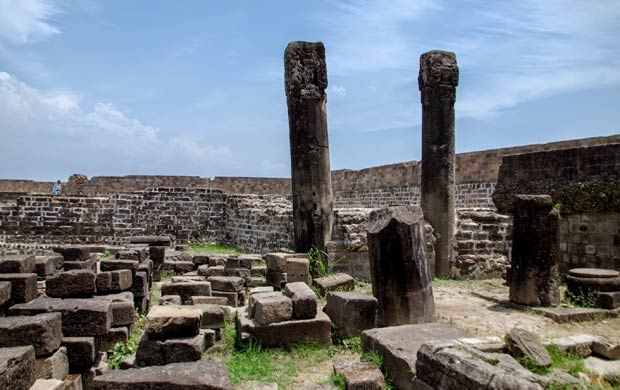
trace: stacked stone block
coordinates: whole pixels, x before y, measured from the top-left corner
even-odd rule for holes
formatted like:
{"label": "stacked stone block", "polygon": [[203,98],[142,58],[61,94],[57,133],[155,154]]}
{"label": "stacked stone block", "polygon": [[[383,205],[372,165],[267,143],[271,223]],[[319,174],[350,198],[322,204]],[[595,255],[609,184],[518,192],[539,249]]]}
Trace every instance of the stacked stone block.
{"label": "stacked stone block", "polygon": [[266,279],[267,284],[277,289],[281,289],[287,282],[303,282],[310,286],[312,285],[312,277],[310,273],[309,261],[306,254],[300,254],[280,253],[276,252],[265,254],[263,258],[267,266]]}
{"label": "stacked stone block", "polygon": [[29,302],[37,297],[37,274],[34,273],[36,264],[35,256],[29,255],[6,255],[0,257],[0,313],[4,312],[11,306],[15,304]]}
{"label": "stacked stone block", "polygon": [[140,366],[166,365],[172,363],[188,362],[200,360],[206,344],[206,334],[201,329],[203,311],[199,308],[167,305],[163,306],[152,307],[147,317],[148,321],[145,334],[140,341],[136,355],[136,363]]}
{"label": "stacked stone block", "polygon": [[329,318],[323,312],[317,311],[317,297],[307,284],[303,282],[296,282],[284,285],[284,292],[276,291],[257,291],[250,295],[248,306],[238,312],[236,323],[237,336],[242,342],[254,338],[264,346],[287,346],[306,340],[322,343],[331,343],[330,329],[331,325]]}

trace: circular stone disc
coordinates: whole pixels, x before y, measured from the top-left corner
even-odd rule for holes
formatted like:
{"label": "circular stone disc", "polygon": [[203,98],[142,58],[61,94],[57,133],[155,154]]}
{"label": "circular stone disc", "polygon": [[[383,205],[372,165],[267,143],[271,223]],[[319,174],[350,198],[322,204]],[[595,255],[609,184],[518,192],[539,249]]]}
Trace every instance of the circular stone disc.
{"label": "circular stone disc", "polygon": [[568,271],[569,275],[576,277],[585,278],[612,278],[620,276],[620,272],[610,269],[583,268],[575,268]]}

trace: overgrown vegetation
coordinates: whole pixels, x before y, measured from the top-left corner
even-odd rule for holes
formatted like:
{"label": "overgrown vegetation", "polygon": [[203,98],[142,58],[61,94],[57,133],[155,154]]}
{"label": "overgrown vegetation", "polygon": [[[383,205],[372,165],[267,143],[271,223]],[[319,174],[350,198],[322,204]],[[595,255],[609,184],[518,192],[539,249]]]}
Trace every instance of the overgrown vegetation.
{"label": "overgrown vegetation", "polygon": [[107,250],[102,254],[100,256],[101,259],[106,259],[114,257],[114,253],[113,253],[109,250]]}
{"label": "overgrown vegetation", "polygon": [[[560,350],[558,346],[554,345],[545,346],[551,356],[552,364],[548,367],[537,367],[532,360],[527,358],[517,359],[521,365],[533,372],[540,375],[547,375],[555,371],[560,370],[564,371],[574,377],[578,378],[580,373],[587,373],[584,367],[584,359],[578,355]],[[592,378],[591,382],[584,382],[576,387],[575,385],[557,382],[550,383],[544,386],[545,390],[560,390],[569,389],[592,390],[602,390],[615,388],[614,385],[607,382],[601,378]]]}
{"label": "overgrown vegetation", "polygon": [[330,376],[330,383],[338,390],[344,390],[346,389],[346,385],[344,376],[342,374],[338,374],[332,373]]}
{"label": "overgrown vegetation", "polygon": [[147,323],[147,319],[145,315],[139,314],[136,310],[135,317],[135,324],[134,329],[127,342],[118,342],[115,346],[112,353],[108,355],[107,361],[108,365],[108,369],[112,370],[115,369],[119,369],[123,360],[124,360],[129,356],[136,353],[139,342],[144,332]]}
{"label": "overgrown vegetation", "polygon": [[611,180],[606,181],[594,182],[574,182],[564,186],[560,186],[561,190],[551,194],[553,198],[558,200],[555,206],[561,213],[565,214],[589,212],[595,213],[614,212],[620,212],[620,182]]}
{"label": "overgrown vegetation", "polygon": [[[265,348],[255,342],[242,345],[236,344],[234,321],[227,321],[220,340],[204,354],[204,358],[214,359],[224,362],[227,366],[234,385],[250,381],[258,381],[272,383],[277,383],[280,389],[290,389],[293,385],[294,378],[301,373],[305,372],[338,355],[345,356],[347,360],[356,360],[361,352],[361,341],[359,337],[341,340],[341,344],[327,345],[310,342],[303,342],[286,349],[278,348]],[[332,380],[326,374],[324,378],[326,382]]]}
{"label": "overgrown vegetation", "polygon": [[600,308],[598,296],[598,292],[594,290],[582,291],[579,293],[573,293],[567,290],[565,293],[565,302],[571,306],[575,307],[592,308]]}
{"label": "overgrown vegetation", "polygon": [[329,273],[329,257],[327,253],[314,246],[307,252],[307,257],[309,261],[310,272],[313,278],[322,277],[326,277]]}
{"label": "overgrown vegetation", "polygon": [[243,254],[243,251],[237,248],[224,246],[216,243],[196,242],[188,243],[188,250],[193,253],[204,253],[227,254]]}

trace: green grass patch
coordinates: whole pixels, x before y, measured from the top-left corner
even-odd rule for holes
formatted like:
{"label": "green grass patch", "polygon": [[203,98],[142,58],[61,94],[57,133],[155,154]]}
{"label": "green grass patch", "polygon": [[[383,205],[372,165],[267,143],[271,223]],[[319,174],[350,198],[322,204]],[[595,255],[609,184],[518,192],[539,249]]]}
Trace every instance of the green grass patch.
{"label": "green grass patch", "polygon": [[346,390],[346,384],[344,376],[342,374],[338,374],[332,373],[330,376],[330,383],[338,390]]}
{"label": "green grass patch", "polygon": [[115,345],[112,353],[108,355],[107,361],[109,370],[119,369],[122,362],[125,359],[136,352],[140,340],[143,334],[147,324],[147,319],[145,315],[139,314],[136,310],[135,316],[136,318],[134,322],[135,326],[134,329],[127,342],[120,342]]}
{"label": "green grass patch", "polygon": [[226,254],[234,254],[238,255],[244,253],[239,248],[229,247],[214,243],[196,242],[192,242],[187,245],[189,251],[193,253],[203,253]]}
{"label": "green grass patch", "polygon": [[278,348],[265,348],[256,343],[250,343],[246,345],[237,345],[235,336],[234,319],[227,322],[222,335],[222,339],[204,353],[203,358],[212,359],[224,362],[228,368],[231,380],[235,385],[250,381],[256,381],[272,383],[277,383],[280,389],[291,389],[295,376],[332,358],[339,353],[345,353],[350,354],[355,347],[356,341],[349,342],[349,347],[321,344],[310,342],[303,342],[286,349]]}
{"label": "green grass patch", "polygon": [[100,259],[106,259],[114,257],[114,253],[108,250],[107,250],[102,254],[100,255]]}

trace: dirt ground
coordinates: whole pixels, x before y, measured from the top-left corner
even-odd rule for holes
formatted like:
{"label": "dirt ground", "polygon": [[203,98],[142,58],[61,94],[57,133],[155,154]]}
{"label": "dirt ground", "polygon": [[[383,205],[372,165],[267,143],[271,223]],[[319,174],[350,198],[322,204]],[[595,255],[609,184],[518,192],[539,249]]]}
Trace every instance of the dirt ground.
{"label": "dirt ground", "polygon": [[503,336],[516,326],[524,328],[540,335],[544,338],[560,337],[572,334],[584,334],[601,335],[620,339],[620,318],[559,324],[540,315],[509,308],[487,300],[472,295],[472,291],[486,290],[496,292],[503,292],[508,298],[508,289],[497,281],[487,282],[483,281],[477,282],[451,282],[439,283],[434,289],[436,311],[439,321],[451,323],[455,326],[478,336]]}
{"label": "dirt ground", "polygon": [[[559,324],[543,316],[509,308],[487,300],[472,295],[472,291],[485,290],[504,293],[508,297],[508,289],[498,281],[450,281],[435,283],[434,290],[437,320],[450,323],[477,336],[503,336],[514,327],[522,327],[540,335],[544,338],[553,338],[576,334],[583,334],[602,335],[620,340],[620,318],[581,322]],[[298,374],[295,379],[293,388],[304,389],[332,389],[328,382],[334,361],[338,359],[358,360],[360,355],[350,354],[346,356],[336,356],[336,359],[330,359],[313,368]],[[367,287],[360,290],[368,294]]]}

